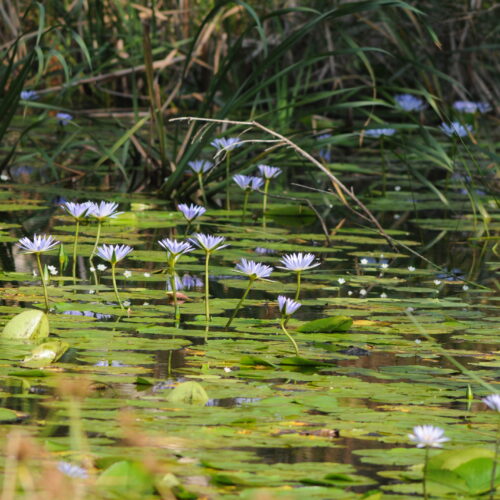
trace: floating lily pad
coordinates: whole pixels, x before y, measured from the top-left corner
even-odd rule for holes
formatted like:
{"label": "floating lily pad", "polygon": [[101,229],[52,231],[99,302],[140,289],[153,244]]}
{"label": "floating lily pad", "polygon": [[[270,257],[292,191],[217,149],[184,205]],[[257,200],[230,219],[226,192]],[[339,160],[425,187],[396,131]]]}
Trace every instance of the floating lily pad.
{"label": "floating lily pad", "polygon": [[204,405],[208,402],[209,398],[202,386],[196,382],[190,381],[188,382],[183,382],[174,388],[167,397],[167,400],[172,403],[188,404],[193,405]]}
{"label": "floating lily pad", "polygon": [[311,321],[300,326],[297,330],[302,333],[323,333],[344,332],[349,330],[353,323],[352,318],[345,316],[332,316],[334,317],[323,318]]}
{"label": "floating lily pad", "polygon": [[49,333],[49,321],[47,316],[44,312],[37,310],[28,310],[20,313],[12,318],[5,326],[2,333],[2,337],[10,339],[27,340],[36,340],[48,337]]}
{"label": "floating lily pad", "polygon": [[23,360],[23,365],[30,367],[41,367],[46,366],[60,359],[66,352],[69,348],[69,344],[67,342],[59,341],[50,341],[42,344],[33,349],[32,353]]}

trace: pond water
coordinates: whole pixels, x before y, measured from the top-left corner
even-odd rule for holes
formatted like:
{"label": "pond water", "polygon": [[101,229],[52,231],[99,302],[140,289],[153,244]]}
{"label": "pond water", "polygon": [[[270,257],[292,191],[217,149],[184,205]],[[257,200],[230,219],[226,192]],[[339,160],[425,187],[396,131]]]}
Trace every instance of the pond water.
{"label": "pond water", "polygon": [[[61,395],[61,379],[91,382],[91,390],[79,409],[94,473],[116,460],[159,460],[194,496],[209,498],[353,498],[375,489],[396,500],[421,491],[422,454],[407,438],[415,425],[433,424],[442,427],[450,439],[449,447],[492,446],[497,417],[479,400],[490,392],[451,363],[443,351],[490,384],[498,388],[499,298],[495,291],[498,262],[494,240],[487,236],[500,228],[498,215],[486,229],[465,212],[448,219],[435,217],[433,205],[408,215],[405,189],[368,203],[379,215],[389,234],[404,245],[394,249],[373,228],[345,225],[336,231],[335,213],[325,214],[331,240],[329,247],[315,217],[277,216],[268,220],[266,232],[261,227],[257,198],[249,204],[255,218],[241,225],[241,210],[209,209],[193,229],[226,237],[230,246],[214,254],[210,267],[212,321],[206,331],[203,296],[204,261],[200,251],[181,257],[177,266],[180,277],[187,275],[178,328],[166,291],[165,275],[154,272],[165,266],[165,254],[156,241],[168,237],[183,238],[186,228],[179,213],[152,195],[60,191],[34,184],[5,184],[0,192],[2,284],[1,325],[25,308],[43,308],[43,296],[33,255],[23,255],[15,245],[20,236],[43,232],[55,235],[70,253],[75,226],[53,201],[54,194],[81,199],[117,200],[125,213],[102,226],[102,243],[132,245],[135,251],[117,267],[118,288],[128,310],[122,311],[116,304],[108,269],[99,273],[100,287],[92,285],[88,262],[96,234],[96,225],[81,226],[78,265],[80,280],[74,288],[70,271],[50,277],[50,338],[67,342],[70,348],[60,360],[40,369],[24,366],[23,359],[33,350],[33,344],[2,340],[0,375],[2,405],[1,446],[18,426],[45,443],[47,451],[71,461],[80,456],[73,448],[71,408]],[[277,295],[295,296],[295,275],[276,268],[269,282],[256,282],[238,315],[227,332],[223,327],[247,286],[247,279],[234,272],[234,265],[243,257],[276,267],[284,253],[313,252],[322,265],[302,274],[301,307],[287,325],[299,346],[301,357],[298,361],[287,338],[280,332]],[[310,320],[339,315],[351,317],[354,323],[347,332],[299,333],[296,328]],[[174,388],[186,380],[199,383],[209,397],[207,404],[178,404],[167,399]],[[46,263],[58,267],[57,250],[44,257]],[[456,192],[455,203],[464,207],[466,197]],[[469,385],[474,399],[466,398]]]}

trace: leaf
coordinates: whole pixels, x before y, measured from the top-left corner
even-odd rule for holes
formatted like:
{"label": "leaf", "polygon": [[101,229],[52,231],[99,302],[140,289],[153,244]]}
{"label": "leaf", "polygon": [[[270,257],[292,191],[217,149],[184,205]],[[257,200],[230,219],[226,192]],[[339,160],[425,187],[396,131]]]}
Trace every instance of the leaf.
{"label": "leaf", "polygon": [[15,411],[5,408],[0,408],[0,422],[5,422],[14,421],[18,419],[18,415]]}
{"label": "leaf", "polygon": [[183,382],[174,388],[167,397],[167,401],[174,403],[188,404],[204,406],[208,402],[209,398],[206,392],[200,384],[193,381]]}
{"label": "leaf", "polygon": [[[464,491],[475,495],[485,493],[490,489],[491,476],[493,465],[494,453],[486,448],[472,447],[464,449],[456,449],[442,452],[429,460],[428,469],[428,477],[430,481],[440,484],[455,490]],[[496,470],[495,485],[500,484],[500,470]]]}
{"label": "leaf", "polygon": [[1,335],[5,338],[24,340],[34,340],[44,338],[49,336],[49,323],[47,315],[43,312],[39,310],[27,310],[13,317],[5,326]]}
{"label": "leaf", "polygon": [[331,316],[333,317],[324,318],[310,321],[300,326],[296,331],[303,333],[323,333],[344,332],[349,330],[353,323],[352,317],[344,316]]}
{"label": "leaf", "polygon": [[323,366],[327,364],[323,362],[315,360],[308,359],[298,356],[294,356],[292,357],[285,357],[280,360],[280,365],[291,366],[310,366],[308,367]]}
{"label": "leaf", "polygon": [[99,477],[96,482],[97,485],[108,491],[110,491],[124,498],[140,498],[144,495],[151,495],[154,491],[154,479],[141,463],[128,461],[119,461],[107,468]]}
{"label": "leaf", "polygon": [[155,385],[151,381],[144,377],[138,376],[135,381],[135,384],[141,386],[150,386]]}
{"label": "leaf", "polygon": [[60,359],[66,352],[69,348],[69,344],[66,342],[56,340],[56,341],[46,342],[33,349],[32,353],[23,360],[23,364],[29,367],[44,367]]}
{"label": "leaf", "polygon": [[276,367],[276,365],[262,358],[256,356],[250,355],[246,355],[240,358],[240,365],[249,366],[261,366]]}

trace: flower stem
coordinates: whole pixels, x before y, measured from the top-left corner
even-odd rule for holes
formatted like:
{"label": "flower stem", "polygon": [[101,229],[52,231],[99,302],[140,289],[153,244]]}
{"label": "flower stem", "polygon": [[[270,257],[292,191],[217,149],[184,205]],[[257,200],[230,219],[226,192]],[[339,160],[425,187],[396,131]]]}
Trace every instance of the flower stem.
{"label": "flower stem", "polygon": [[297,344],[293,338],[288,332],[285,327],[285,321],[286,317],[282,317],[280,321],[280,326],[285,335],[288,337],[292,344],[294,348],[296,356],[300,356],[299,351]]}
{"label": "flower stem", "polygon": [[92,271],[94,276],[95,283],[96,287],[98,283],[97,272],[95,271],[95,267],[93,261],[93,257],[96,253],[100,238],[101,232],[102,224],[101,220],[99,220],[97,229],[96,240],[90,256],[89,259],[90,267],[94,268],[94,271]]}
{"label": "flower stem", "polygon": [[49,305],[48,296],[44,275],[43,269],[41,263],[40,253],[36,253],[37,264],[43,289],[44,295],[46,312],[50,311],[49,310]]}
{"label": "flower stem", "polygon": [[199,183],[200,189],[204,203],[205,207],[209,206],[208,205],[203,183],[203,176],[201,172],[197,174]]}
{"label": "flower stem", "polygon": [[425,449],[424,467],[423,470],[423,494],[424,500],[428,500],[427,483],[427,473],[428,463],[429,453],[429,449],[427,446]]}
{"label": "flower stem", "polygon": [[295,299],[293,300],[298,301],[300,293],[301,283],[301,271],[298,271],[297,274],[297,288],[295,298]]}
{"label": "flower stem", "polygon": [[246,223],[245,222],[246,213],[247,209],[248,200],[250,192],[249,190],[245,190],[244,194],[244,198],[242,216],[242,224]]}
{"label": "flower stem", "polygon": [[263,217],[262,221],[263,225],[262,226],[265,231],[266,227],[266,218],[267,204],[268,190],[270,182],[270,179],[265,179],[264,190],[263,202],[262,217]]}
{"label": "flower stem", "polygon": [[77,247],[79,231],[79,227],[80,221],[76,220],[75,238],[74,239],[73,251],[72,272],[73,284],[76,285],[76,271],[77,251]]}
{"label": "flower stem", "polygon": [[173,299],[175,315],[175,322],[176,328],[179,324],[180,320],[180,312],[178,303],[177,298],[177,292],[175,280],[175,271],[174,266],[172,263],[170,266],[170,280],[171,290],[173,295]]}
{"label": "flower stem", "polygon": [[206,253],[205,268],[205,315],[207,323],[210,321],[209,297],[209,265],[210,253],[208,252]]}
{"label": "flower stem", "polygon": [[229,210],[231,209],[230,204],[230,197],[229,193],[230,189],[230,184],[229,180],[230,174],[230,151],[227,151],[226,158],[226,209]]}
{"label": "flower stem", "polygon": [[247,296],[253,283],[255,280],[251,278],[250,277],[248,285],[243,295],[237,305],[226,325],[225,328],[227,330],[236,316],[243,303]]}
{"label": "flower stem", "polygon": [[496,486],[495,488],[496,475],[497,463],[499,455],[500,439],[500,421],[497,430],[497,435],[496,440],[494,457],[493,458],[492,473],[490,485],[490,494],[489,499],[494,500],[495,496]]}
{"label": "flower stem", "polygon": [[117,300],[119,304],[121,309],[123,310],[125,309],[120,299],[116,283],[115,268],[116,264],[115,263],[111,263],[112,277],[113,286],[115,295]]}

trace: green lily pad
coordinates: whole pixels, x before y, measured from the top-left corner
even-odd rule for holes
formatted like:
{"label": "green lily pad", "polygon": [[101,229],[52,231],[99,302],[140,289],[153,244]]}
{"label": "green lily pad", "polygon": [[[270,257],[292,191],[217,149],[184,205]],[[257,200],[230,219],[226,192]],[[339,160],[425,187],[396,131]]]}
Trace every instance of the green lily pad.
{"label": "green lily pad", "polygon": [[55,341],[47,342],[40,345],[33,349],[32,353],[23,360],[23,365],[30,367],[41,367],[46,366],[60,359],[66,352],[69,348],[69,344],[65,341]]}
{"label": "green lily pad", "polygon": [[140,498],[146,495],[152,494],[154,490],[154,478],[146,469],[142,463],[123,460],[115,463],[102,472],[96,482],[97,486],[102,488],[117,495],[121,498]]}
{"label": "green lily pad", "polygon": [[180,384],[173,389],[167,397],[167,401],[173,403],[190,404],[203,406],[208,402],[209,398],[206,392],[201,385],[193,381],[188,381]]}
{"label": "green lily pad", "polygon": [[44,312],[37,310],[27,310],[14,316],[5,326],[2,333],[2,337],[10,339],[27,340],[35,340],[47,337],[49,336],[49,321],[47,316]]}
{"label": "green lily pad", "polygon": [[352,317],[344,316],[334,316],[330,317],[310,321],[300,326],[297,330],[302,333],[322,333],[345,332],[349,330],[353,323]]}
{"label": "green lily pad", "polygon": [[[451,488],[452,490],[465,492],[470,494],[477,495],[488,492],[490,488],[493,466],[494,452],[485,448],[475,447],[471,447],[464,449],[456,449],[443,452],[431,458],[428,465],[428,477],[429,481]],[[495,485],[500,485],[500,471],[497,467],[495,478]]]}

